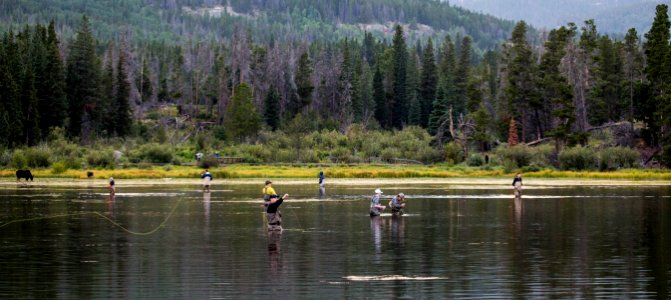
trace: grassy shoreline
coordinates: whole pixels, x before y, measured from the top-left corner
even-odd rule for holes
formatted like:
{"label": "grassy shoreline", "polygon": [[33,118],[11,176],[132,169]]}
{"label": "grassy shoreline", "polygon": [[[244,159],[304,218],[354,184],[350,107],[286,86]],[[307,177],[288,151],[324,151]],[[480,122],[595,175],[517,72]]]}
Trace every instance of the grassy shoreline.
{"label": "grassy shoreline", "polygon": [[[378,179],[423,178],[432,179],[475,178],[511,178],[515,172],[507,172],[499,168],[492,168],[488,169],[459,166],[433,165],[428,166],[420,165],[385,165],[327,166],[263,165],[234,164],[209,169],[216,179],[273,178],[310,179],[317,178],[319,171],[323,171],[328,179]],[[623,180],[640,181],[671,181],[671,172],[664,170],[652,170],[630,169],[606,172],[592,171],[561,171],[545,169],[540,171],[523,173],[524,178],[553,179]],[[156,166],[149,168],[108,169],[94,169],[94,179],[105,179],[112,177],[119,179],[156,179],[173,178],[188,179],[199,178],[204,169],[193,166]],[[87,170],[69,170],[59,173],[55,173],[50,169],[32,169],[31,171],[35,178],[70,179],[87,179]],[[0,170],[0,178],[15,179],[15,170]]]}

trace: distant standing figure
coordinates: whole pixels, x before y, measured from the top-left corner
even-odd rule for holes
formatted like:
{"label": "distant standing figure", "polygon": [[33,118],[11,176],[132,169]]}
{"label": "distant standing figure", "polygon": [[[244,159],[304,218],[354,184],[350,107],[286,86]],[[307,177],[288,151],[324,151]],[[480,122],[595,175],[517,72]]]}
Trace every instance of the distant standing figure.
{"label": "distant standing figure", "polygon": [[274,194],[270,196],[269,203],[266,209],[266,214],[268,225],[268,231],[282,231],[281,221],[282,222],[281,218],[281,214],[278,209],[283,202],[290,195],[286,194],[282,197],[278,198],[278,195]]}
{"label": "distant standing figure", "polygon": [[203,155],[203,153],[199,153],[201,152],[195,154],[196,161],[200,161],[202,159]]}
{"label": "distant standing figure", "polygon": [[404,213],[404,209],[406,204],[405,201],[405,197],[404,193],[400,193],[395,196],[394,196],[390,202],[391,211],[393,215],[403,215]]}
{"label": "distant standing figure", "polygon": [[263,198],[264,202],[264,206],[266,206],[269,204],[270,198],[271,195],[275,195],[277,194],[272,186],[272,181],[268,180],[265,181],[265,186],[262,191]]}
{"label": "distant standing figure", "polygon": [[319,176],[319,185],[320,187],[324,187],[325,185],[325,176],[323,171],[320,171]]}
{"label": "distant standing figure", "polygon": [[522,182],[522,178],[520,173],[517,173],[512,183],[512,185],[514,188],[514,193],[515,197],[521,197],[521,192],[523,183]]}
{"label": "distant standing figure", "polygon": [[87,171],[87,178],[92,178],[94,175],[95,174],[91,171]]}
{"label": "distant standing figure", "polygon": [[206,169],[205,173],[202,174],[201,177],[203,180],[203,190],[207,192],[211,191],[210,190],[210,185],[213,178],[213,177],[209,171],[210,170]]}
{"label": "distant standing figure", "polygon": [[109,185],[110,193],[111,195],[115,194],[115,182],[113,177],[110,177]]}
{"label": "distant standing figure", "polygon": [[385,206],[381,205],[380,202],[380,197],[383,192],[382,192],[379,188],[375,190],[375,195],[372,197],[370,207],[370,215],[371,217],[378,216],[380,215],[383,210],[384,212]]}

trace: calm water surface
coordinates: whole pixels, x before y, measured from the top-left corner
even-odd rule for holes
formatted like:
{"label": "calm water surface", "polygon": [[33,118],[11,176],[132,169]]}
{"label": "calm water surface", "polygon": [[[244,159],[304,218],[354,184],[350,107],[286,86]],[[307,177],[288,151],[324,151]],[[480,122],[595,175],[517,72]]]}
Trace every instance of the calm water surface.
{"label": "calm water surface", "polygon": [[527,187],[522,200],[514,201],[510,187],[456,187],[432,184],[398,184],[382,186],[386,203],[394,193],[403,192],[408,196],[407,214],[402,217],[382,216],[374,219],[368,216],[369,199],[375,186],[328,186],[322,195],[316,185],[283,185],[276,181],[275,190],[292,195],[281,207],[285,231],[268,235],[259,196],[262,184],[214,185],[211,193],[203,194],[196,186],[124,187],[120,181],[116,197],[110,198],[102,188],[48,188],[37,183],[0,188],[0,298],[165,299],[316,298],[330,299],[355,298],[462,298],[642,298],[670,299],[671,295],[671,188],[662,186],[634,187]]}

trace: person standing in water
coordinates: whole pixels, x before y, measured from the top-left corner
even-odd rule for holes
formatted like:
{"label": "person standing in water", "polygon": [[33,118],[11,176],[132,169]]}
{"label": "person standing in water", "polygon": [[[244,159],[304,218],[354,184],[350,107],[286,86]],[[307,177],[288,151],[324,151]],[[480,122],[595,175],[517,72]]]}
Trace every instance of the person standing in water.
{"label": "person standing in water", "polygon": [[325,176],[323,171],[320,171],[319,176],[319,184],[320,188],[323,188],[325,185]]}
{"label": "person standing in water", "polygon": [[378,216],[380,215],[383,210],[384,212],[385,206],[380,204],[380,197],[383,192],[379,189],[379,188],[375,190],[375,195],[372,197],[370,207],[370,215],[371,217]]}
{"label": "person standing in water", "polygon": [[109,186],[110,194],[114,195],[115,193],[115,182],[113,177],[110,177],[109,184]]}
{"label": "person standing in water", "polygon": [[521,192],[523,183],[522,182],[522,178],[520,173],[517,173],[512,183],[512,185],[514,188],[514,193],[515,197],[521,197]]}
{"label": "person standing in water", "polygon": [[203,180],[203,191],[205,192],[209,192],[210,190],[210,185],[213,178],[213,177],[207,168],[205,171],[206,172],[202,174],[201,177]]}
{"label": "person standing in water", "polygon": [[264,202],[264,206],[268,206],[268,205],[270,201],[270,197],[271,195],[275,195],[277,194],[272,186],[272,181],[268,180],[265,181],[265,186],[262,191],[263,198]]}
{"label": "person standing in water", "polygon": [[400,193],[395,196],[394,196],[390,202],[391,211],[392,215],[402,215],[404,214],[405,202],[405,197],[404,193]]}
{"label": "person standing in water", "polygon": [[268,225],[268,231],[280,231],[283,229],[281,225],[282,220],[281,219],[282,216],[278,209],[283,202],[290,195],[286,194],[282,197],[278,198],[278,195],[274,194],[270,195],[269,202],[266,209],[266,214]]}

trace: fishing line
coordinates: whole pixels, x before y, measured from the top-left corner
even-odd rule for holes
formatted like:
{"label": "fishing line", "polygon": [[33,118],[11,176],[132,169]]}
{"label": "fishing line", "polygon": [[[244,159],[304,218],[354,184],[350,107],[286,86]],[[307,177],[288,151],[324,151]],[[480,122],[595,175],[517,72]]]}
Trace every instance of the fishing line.
{"label": "fishing line", "polygon": [[151,230],[146,232],[141,232],[133,231],[125,227],[117,222],[106,216],[98,212],[84,212],[80,213],[64,214],[48,216],[13,220],[6,223],[0,225],[0,229],[11,224],[25,222],[65,217],[73,216],[94,215],[98,216],[103,219],[109,222],[116,227],[130,234],[135,235],[145,236],[150,235],[156,232],[167,223],[168,220],[173,216],[176,209],[182,201],[182,199],[178,199],[168,215],[158,226]]}

